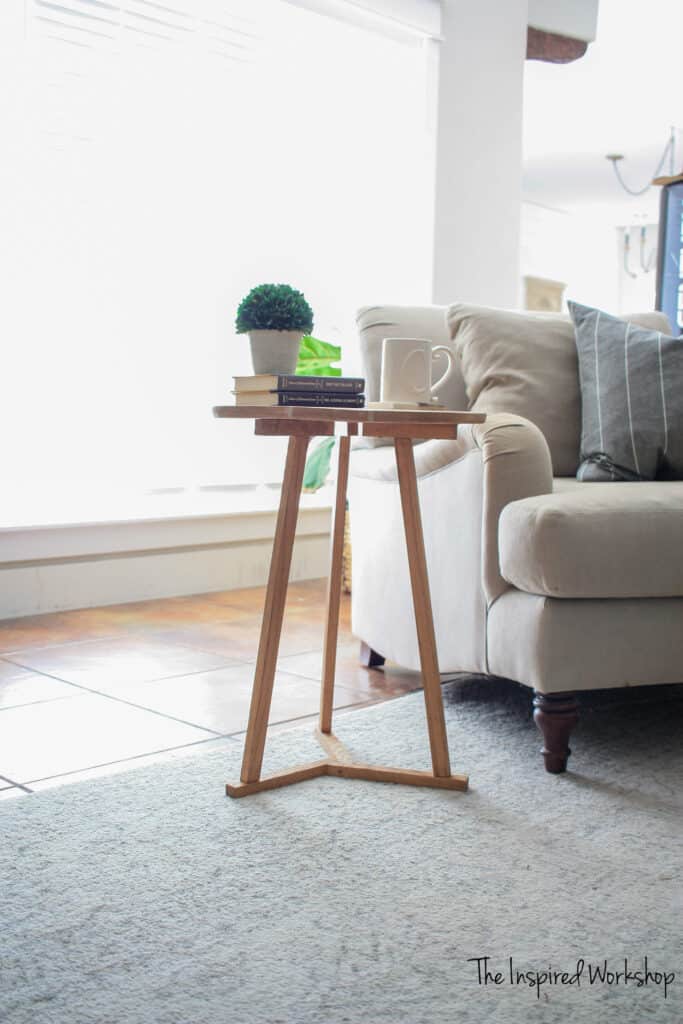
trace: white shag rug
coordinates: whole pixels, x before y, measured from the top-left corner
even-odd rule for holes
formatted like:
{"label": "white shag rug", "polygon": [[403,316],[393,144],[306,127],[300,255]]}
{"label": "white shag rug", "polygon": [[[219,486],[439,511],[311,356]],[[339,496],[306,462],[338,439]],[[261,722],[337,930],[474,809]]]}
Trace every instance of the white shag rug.
{"label": "white shag rug", "polygon": [[[0,1019],[5,1024],[458,1024],[548,1022],[650,1024],[683,1021],[682,890],[683,688],[593,697],[574,738],[570,772],[560,777],[544,774],[527,694],[511,685],[473,682],[449,686],[447,717],[454,769],[470,772],[472,789],[464,794],[323,777],[234,802],[224,796],[224,782],[239,775],[241,743],[224,739],[205,752],[7,802],[0,811],[2,878],[0,925]],[[336,731],[361,760],[428,768],[423,701],[418,694],[340,718]],[[308,729],[276,734],[266,747],[269,771],[321,756]],[[483,984],[483,956],[493,979]]]}

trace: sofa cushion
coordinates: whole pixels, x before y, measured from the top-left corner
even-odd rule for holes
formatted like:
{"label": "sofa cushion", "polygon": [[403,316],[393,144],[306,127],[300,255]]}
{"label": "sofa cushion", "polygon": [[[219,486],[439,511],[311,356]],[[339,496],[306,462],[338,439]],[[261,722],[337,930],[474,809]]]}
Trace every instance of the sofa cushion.
{"label": "sofa cushion", "polygon": [[584,481],[683,479],[683,340],[627,323],[596,309],[569,302],[569,307],[576,331],[582,402],[581,464],[577,476]]}
{"label": "sofa cushion", "polygon": [[[577,352],[573,325],[568,315],[507,311],[456,303],[449,308],[447,315],[450,334],[460,361],[470,408],[475,411],[513,413],[531,420],[541,429],[549,444],[555,476],[575,476],[580,460],[581,406]],[[671,329],[663,313],[628,314],[625,318],[641,326],[668,333]]]}
{"label": "sofa cushion", "polygon": [[683,596],[683,481],[665,481],[634,483],[594,483],[589,486],[574,480],[557,482],[554,493],[515,501],[505,507],[499,520],[499,549],[501,572],[504,579],[518,589],[530,593],[560,598],[615,598]]}

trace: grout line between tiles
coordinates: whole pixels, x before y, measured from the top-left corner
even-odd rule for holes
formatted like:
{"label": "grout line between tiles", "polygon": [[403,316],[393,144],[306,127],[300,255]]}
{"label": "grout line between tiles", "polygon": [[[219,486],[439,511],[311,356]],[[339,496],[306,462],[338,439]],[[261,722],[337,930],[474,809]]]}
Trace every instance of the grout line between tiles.
{"label": "grout line between tiles", "polygon": [[[189,720],[154,709],[129,699],[79,684],[48,673],[43,672],[44,677],[66,683],[82,693],[106,698],[131,707],[148,712],[164,719],[173,721],[210,733],[211,737],[218,738],[229,737],[240,734],[246,730],[239,730],[234,733],[226,733],[203,726]],[[216,671],[223,671],[222,667],[209,670],[203,670],[151,680],[140,681],[142,685],[150,683],[162,683],[170,679],[174,679]],[[72,698],[62,697],[27,703],[23,705],[16,705],[12,707],[27,707],[36,704],[53,703],[57,700],[67,700]],[[321,685],[321,681],[282,670],[285,675],[289,674],[313,684]],[[335,691],[341,691],[343,696],[353,696],[354,692],[340,684],[335,686]],[[269,724],[276,725],[288,723],[304,716],[297,716],[291,719],[283,719]],[[364,700],[350,702],[341,707],[351,707],[366,703]]]}
{"label": "grout line between tiles", "polygon": [[[219,737],[225,734],[178,717],[138,704],[133,701],[84,686],[47,673],[41,673],[47,677],[70,685],[86,694],[94,695],[112,700],[182,724],[196,728],[209,733],[214,737]],[[146,680],[141,684],[148,683],[162,682],[172,678],[181,678],[183,674],[179,676],[164,677],[158,680]],[[57,698],[51,700],[34,703],[54,703]],[[200,673],[192,672],[183,675],[192,675]],[[221,671],[220,667],[214,671]],[[68,697],[62,699],[73,699]],[[31,704],[21,706],[32,706]]]}
{"label": "grout line between tiles", "polygon": [[[62,694],[57,696],[42,698],[36,700],[26,701],[16,704],[4,705],[0,710],[0,714],[4,711],[43,704],[52,703],[61,700],[66,700],[71,699],[71,695],[66,695]],[[63,680],[54,680],[57,681],[63,682]],[[53,678],[48,676],[47,678]]]}
{"label": "grout line between tiles", "polygon": [[[47,643],[33,645],[29,648],[25,647],[12,648],[11,650],[0,650],[0,660],[10,661],[14,664],[18,664],[12,660],[11,655],[20,653],[27,650],[35,651],[42,650],[53,647],[58,648],[73,646],[80,643],[85,643],[101,641],[110,641],[124,638],[126,634],[113,633],[95,637],[81,638],[75,640],[51,641]],[[46,613],[49,614],[60,614],[58,613]]]}
{"label": "grout line between tiles", "polygon": [[[215,738],[226,738],[236,735],[236,733],[227,733],[214,730],[196,723],[146,706],[124,698],[80,686],[78,687],[94,695],[105,697],[150,713],[155,714],[161,717],[211,733]],[[349,702],[336,710],[340,710],[364,704],[365,700]],[[342,696],[353,696],[353,691],[346,690],[342,685],[335,687],[335,691],[342,690]],[[291,719],[283,719],[269,724],[275,725],[284,724],[305,716],[297,716]],[[298,678],[317,685],[321,686],[320,680],[313,680],[307,677],[298,676]],[[169,678],[182,678],[176,676],[167,677],[163,680],[150,680],[146,682],[162,682]],[[187,673],[190,675],[195,673]]]}
{"label": "grout line between tiles", "polygon": [[[322,647],[318,646],[301,650],[295,651],[281,657],[297,657],[306,654],[314,653],[319,651],[322,652]],[[197,650],[209,654],[213,654],[217,656],[221,656],[213,649],[207,646],[191,645],[187,644],[183,646],[191,646],[193,650]],[[257,661],[257,654],[246,659],[233,659],[242,664],[249,665],[255,665]]]}
{"label": "grout line between tiles", "polygon": [[[252,662],[246,662],[241,659],[231,658],[213,651],[206,651],[202,653],[210,654],[217,658],[224,658],[225,664],[217,666],[211,669],[197,669],[186,672],[174,673],[170,676],[157,677],[160,679],[171,678],[184,675],[192,675],[200,672],[233,667],[237,667],[242,664],[249,664]],[[35,674],[42,675],[75,685],[80,685],[70,680],[20,662],[6,654],[2,656],[4,660],[13,665]],[[168,642],[165,646],[159,642],[158,646],[181,647],[194,651],[196,649],[190,648],[185,645]],[[140,682],[149,682],[158,681],[155,679],[148,679],[144,680],[137,680]],[[18,655],[22,654],[22,651],[11,652]],[[237,664],[230,664],[234,662]]]}
{"label": "grout line between tiles", "polygon": [[186,744],[149,751],[127,758],[123,758],[88,766],[70,771],[42,777],[29,780],[26,784],[14,784],[30,793],[34,792],[28,786],[54,779],[63,778],[84,772],[140,760],[147,757],[153,757],[161,754],[188,749],[221,739],[234,739],[231,735],[214,735]]}
{"label": "grout line between tiles", "polygon": [[[211,735],[206,738],[177,746],[150,751],[129,757],[80,768],[70,771],[28,780],[26,783],[19,783],[0,775],[0,779],[9,782],[8,788],[15,787],[29,794],[35,793],[29,786],[55,779],[66,778],[71,775],[76,775],[92,770],[133,762],[161,754],[181,751],[190,749],[220,740],[226,740],[241,745],[247,730],[242,730],[232,733],[223,733]],[[354,711],[384,703],[388,698],[381,698],[377,700],[371,700],[358,704],[335,709],[335,717],[342,717]],[[270,725],[275,726],[311,723],[317,719],[317,714],[285,719]]]}
{"label": "grout line between tiles", "polygon": [[[163,635],[174,630],[173,626],[159,626],[152,629],[148,628],[130,629],[122,633],[109,633],[99,636],[62,641],[53,641],[43,644],[14,648],[10,650],[0,650],[0,659],[23,668],[29,668],[16,660],[12,656],[28,651],[38,651],[50,648],[64,648],[78,645],[102,642],[121,641],[128,639],[143,640],[147,639],[153,640],[159,644],[198,650],[239,663],[252,663],[256,661],[256,655],[244,658],[233,655],[229,656],[223,655],[210,647],[184,641],[170,640]],[[309,653],[321,647],[306,648],[291,652],[287,657]],[[253,624],[260,625],[261,617]],[[37,668],[30,671],[40,672]]]}
{"label": "grout line between tiles", "polygon": [[[346,705],[333,709],[333,718],[341,717],[353,711],[383,703],[396,699],[399,696],[405,696],[402,694],[394,697],[373,699],[350,705]],[[318,720],[319,715],[316,713],[309,715],[298,716],[290,719],[286,719],[268,724],[268,729],[273,727],[290,724],[294,725],[298,722],[308,722],[312,723]],[[241,739],[246,736],[246,728],[238,732],[226,734],[224,738],[237,739]]]}
{"label": "grout line between tiles", "polygon": [[[228,668],[237,668],[241,665],[252,664],[245,662],[240,662],[237,664],[229,664],[221,665],[208,669],[198,669],[147,679],[138,679],[123,685],[143,685],[149,683],[163,682],[168,680],[208,673],[216,671],[222,671]],[[94,692],[101,693],[101,691],[94,691],[82,683],[78,683],[59,675],[41,670],[30,670],[47,678],[58,681],[89,692]],[[28,667],[15,662],[12,663],[24,668]],[[48,698],[48,700],[53,700],[58,698]],[[107,696],[112,696],[108,694],[101,694]]]}

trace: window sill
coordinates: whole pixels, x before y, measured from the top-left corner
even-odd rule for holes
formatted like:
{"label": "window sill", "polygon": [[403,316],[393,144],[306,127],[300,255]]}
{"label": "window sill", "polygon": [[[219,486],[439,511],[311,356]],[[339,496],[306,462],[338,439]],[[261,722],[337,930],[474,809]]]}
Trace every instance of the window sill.
{"label": "window sill", "polygon": [[[55,505],[46,513],[42,500],[43,517],[36,517],[32,507],[31,518],[19,509],[9,512],[0,524],[0,566],[120,554],[126,552],[172,550],[261,540],[273,537],[280,492],[279,487],[270,486],[184,489],[140,495],[118,496],[113,500],[92,496]],[[302,535],[329,533],[333,493],[331,488],[325,488],[315,494],[302,494],[298,531]]]}

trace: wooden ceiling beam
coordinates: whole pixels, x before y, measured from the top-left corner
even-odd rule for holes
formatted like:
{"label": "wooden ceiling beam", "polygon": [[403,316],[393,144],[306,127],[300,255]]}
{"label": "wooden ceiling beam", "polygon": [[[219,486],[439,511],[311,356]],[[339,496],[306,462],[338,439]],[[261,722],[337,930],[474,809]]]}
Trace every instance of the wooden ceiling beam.
{"label": "wooden ceiling beam", "polygon": [[528,26],[527,33],[527,46],[526,59],[561,64],[569,63],[581,58],[586,52],[588,43],[585,41],[554,33],[544,31]]}

